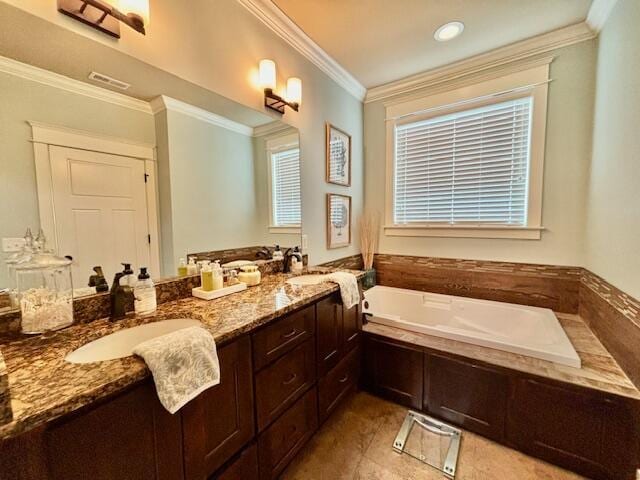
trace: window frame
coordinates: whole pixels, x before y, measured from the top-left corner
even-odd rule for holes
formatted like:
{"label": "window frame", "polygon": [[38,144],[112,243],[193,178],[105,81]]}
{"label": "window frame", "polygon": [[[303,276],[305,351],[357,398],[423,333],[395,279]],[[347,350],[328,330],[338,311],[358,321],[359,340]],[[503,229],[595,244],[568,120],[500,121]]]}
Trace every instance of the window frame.
{"label": "window frame", "polygon": [[[274,221],[274,207],[275,209],[273,186],[273,162],[272,155],[276,153],[297,147],[300,152],[300,145],[298,133],[293,133],[270,138],[266,142],[267,163],[268,173],[268,188],[269,210],[269,233],[292,234],[300,234],[302,225],[276,225]],[[303,201],[300,198],[300,204]]]}
{"label": "window frame", "polygon": [[[550,59],[546,59],[544,64],[531,68],[518,71],[496,78],[466,85],[455,89],[429,95],[398,103],[386,104],[386,164],[385,219],[384,233],[388,236],[494,238],[523,239],[540,239],[542,230],[542,200],[547,111],[547,105]],[[515,99],[532,96],[531,136],[528,191],[527,192],[527,225],[479,224],[474,225],[464,224],[457,225],[447,224],[394,224],[396,126]]]}

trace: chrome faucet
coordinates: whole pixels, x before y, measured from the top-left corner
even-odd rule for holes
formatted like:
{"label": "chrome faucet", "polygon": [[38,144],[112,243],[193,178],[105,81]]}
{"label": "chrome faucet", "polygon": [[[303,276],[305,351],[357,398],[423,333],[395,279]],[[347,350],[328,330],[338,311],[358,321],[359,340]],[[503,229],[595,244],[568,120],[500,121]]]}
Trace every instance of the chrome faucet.
{"label": "chrome faucet", "polygon": [[125,317],[127,312],[127,306],[132,307],[134,300],[133,288],[130,286],[120,286],[120,279],[125,276],[125,272],[119,272],[115,274],[110,292],[111,308],[111,321]]}

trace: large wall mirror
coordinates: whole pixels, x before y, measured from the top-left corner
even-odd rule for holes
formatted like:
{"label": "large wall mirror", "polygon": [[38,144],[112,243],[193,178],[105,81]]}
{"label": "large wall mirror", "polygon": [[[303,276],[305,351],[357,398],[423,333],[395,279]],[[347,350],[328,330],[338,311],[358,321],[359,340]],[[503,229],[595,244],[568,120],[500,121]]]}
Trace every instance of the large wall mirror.
{"label": "large wall mirror", "polygon": [[[49,246],[59,255],[73,257],[72,274],[76,297],[92,291],[86,288],[95,266],[101,266],[109,285],[124,261],[134,268],[148,267],[153,278],[176,276],[179,261],[191,255],[227,260],[254,260],[269,254],[265,248],[279,245],[284,249],[300,245],[301,217],[300,165],[301,155],[297,130],[271,115],[253,110],[214,93],[158,73],[157,82],[147,88],[137,84],[136,99],[128,104],[122,97],[99,96],[92,89],[83,95],[75,88],[62,88],[63,80],[47,72],[33,70],[21,58],[19,75],[0,71],[0,179],[0,202],[5,210],[0,220],[0,236],[7,251],[30,229],[34,237],[42,227]],[[11,308],[6,290],[12,288],[5,260],[0,266],[0,309]],[[152,79],[149,65],[137,65]],[[166,88],[173,96],[156,94]],[[37,81],[36,73],[41,74],[46,81]],[[4,63],[16,60],[2,56]],[[3,251],[3,261],[12,253]]]}

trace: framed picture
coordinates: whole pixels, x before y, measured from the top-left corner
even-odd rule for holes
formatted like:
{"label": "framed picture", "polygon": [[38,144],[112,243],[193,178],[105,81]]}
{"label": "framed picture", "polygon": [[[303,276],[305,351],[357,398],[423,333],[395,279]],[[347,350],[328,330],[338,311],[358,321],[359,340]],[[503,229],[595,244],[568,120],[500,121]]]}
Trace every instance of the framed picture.
{"label": "framed picture", "polygon": [[326,182],[346,186],[351,186],[351,136],[345,132],[328,123],[326,125]]}
{"label": "framed picture", "polygon": [[327,196],[327,247],[331,249],[336,248],[345,247],[351,244],[351,197],[344,195],[328,193]]}

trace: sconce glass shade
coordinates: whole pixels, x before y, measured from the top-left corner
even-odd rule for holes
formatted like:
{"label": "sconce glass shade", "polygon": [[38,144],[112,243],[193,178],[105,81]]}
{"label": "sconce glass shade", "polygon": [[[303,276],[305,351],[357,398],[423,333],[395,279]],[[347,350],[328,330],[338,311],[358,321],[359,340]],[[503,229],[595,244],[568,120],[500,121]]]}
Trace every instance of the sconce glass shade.
{"label": "sconce glass shade", "polygon": [[268,89],[275,90],[276,86],[276,67],[275,62],[269,59],[262,59],[259,64],[259,84],[262,89]]}
{"label": "sconce glass shade", "polygon": [[287,101],[293,103],[301,104],[302,94],[302,83],[300,78],[292,77],[287,80],[287,84],[286,91]]}
{"label": "sconce glass shade", "polygon": [[149,25],[150,17],[149,0],[118,0],[113,2],[114,4],[120,11],[126,15],[132,14],[137,16],[141,18],[145,26]]}

